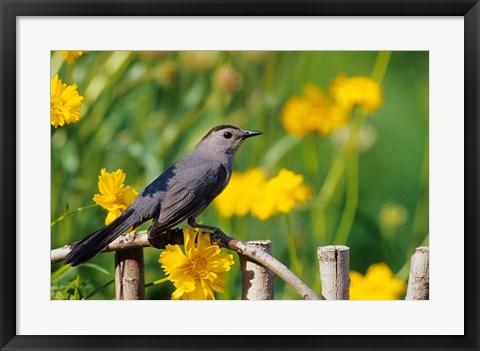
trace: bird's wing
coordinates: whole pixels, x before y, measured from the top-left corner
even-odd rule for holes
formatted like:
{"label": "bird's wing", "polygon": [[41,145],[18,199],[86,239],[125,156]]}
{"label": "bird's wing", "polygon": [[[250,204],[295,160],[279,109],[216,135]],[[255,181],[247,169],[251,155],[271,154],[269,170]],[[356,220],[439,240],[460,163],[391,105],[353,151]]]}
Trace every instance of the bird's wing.
{"label": "bird's wing", "polygon": [[141,192],[130,206],[129,208],[133,209],[132,220],[135,221],[135,227],[143,223],[149,219],[154,219],[158,217],[162,200],[168,188],[172,186],[175,181],[175,172],[176,164],[174,164],[153,181]]}
{"label": "bird's wing", "polygon": [[170,186],[161,202],[159,216],[153,225],[156,231],[166,230],[188,218],[197,214],[204,210],[205,208],[220,192],[225,187],[227,179],[227,170],[222,166],[201,170],[191,169],[190,173],[196,176],[189,179],[179,179]]}

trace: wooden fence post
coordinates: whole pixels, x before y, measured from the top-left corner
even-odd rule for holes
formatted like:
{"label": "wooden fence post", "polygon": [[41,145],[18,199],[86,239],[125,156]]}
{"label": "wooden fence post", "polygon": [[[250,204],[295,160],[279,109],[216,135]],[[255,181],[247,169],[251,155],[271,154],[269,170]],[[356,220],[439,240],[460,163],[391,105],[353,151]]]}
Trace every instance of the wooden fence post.
{"label": "wooden fence post", "polygon": [[429,300],[429,247],[418,247],[415,252],[411,257],[411,262],[410,273],[408,283],[407,291],[405,299],[408,300]]}
{"label": "wooden fence post", "polygon": [[144,269],[144,261],[143,248],[135,248],[115,252],[115,280],[116,300],[143,300],[145,296]]}
{"label": "wooden fence post", "polygon": [[[273,284],[274,280],[274,274],[271,270],[266,268],[262,265],[239,253],[240,263],[240,267],[242,275],[242,300],[273,300],[274,294]],[[250,241],[246,242],[247,245],[252,246],[269,254],[273,253],[272,252],[270,240],[260,240],[258,241]]]}
{"label": "wooden fence post", "polygon": [[341,245],[330,245],[317,248],[317,255],[319,263],[320,276],[322,285],[322,297],[326,300],[349,300],[349,294],[350,281],[349,272],[349,247]]}

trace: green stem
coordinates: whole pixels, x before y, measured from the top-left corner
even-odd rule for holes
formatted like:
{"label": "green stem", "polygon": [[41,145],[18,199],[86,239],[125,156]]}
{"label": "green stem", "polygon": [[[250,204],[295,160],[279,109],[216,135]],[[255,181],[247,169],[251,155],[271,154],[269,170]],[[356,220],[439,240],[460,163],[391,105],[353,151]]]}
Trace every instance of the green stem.
{"label": "green stem", "polygon": [[371,77],[372,79],[377,81],[378,82],[382,82],[385,76],[390,60],[392,52],[390,51],[384,51],[378,53],[374,67],[372,71]]}
{"label": "green stem", "polygon": [[413,233],[413,241],[411,246],[409,252],[413,250],[417,247],[418,243],[422,241],[422,234],[428,232],[428,210],[429,188],[428,189],[429,181],[429,154],[428,139],[427,144],[425,148],[424,153],[422,168],[419,183],[420,193],[415,212],[412,231]]}
{"label": "green stem", "polygon": [[380,224],[381,239],[382,249],[384,260],[391,259],[389,260],[394,261],[394,257],[396,253],[395,250],[395,241],[396,229],[392,228],[388,228],[381,225]]}
{"label": "green stem", "polygon": [[161,138],[167,141],[163,144],[161,156],[164,157],[165,151],[170,149],[173,144],[186,133],[196,119],[203,113],[206,106],[213,93],[209,89],[205,89],[202,96],[193,109],[188,112],[179,119],[181,120],[174,120],[168,124],[164,130],[168,132],[169,136],[160,136],[160,140]]}
{"label": "green stem", "polygon": [[294,137],[288,134],[277,140],[275,144],[271,147],[269,149],[265,154],[261,163],[264,169],[268,171],[274,167],[285,155],[289,151],[298,144],[299,144],[302,139]]}
{"label": "green stem", "polygon": [[107,287],[115,282],[115,279],[111,279],[113,280],[108,281],[88,294],[85,298],[87,300],[91,297],[93,296],[99,291]]}
{"label": "green stem", "polygon": [[339,227],[335,236],[334,243],[342,245],[346,244],[355,216],[358,204],[358,191],[359,165],[358,142],[358,130],[352,130],[352,135],[350,141],[351,141],[347,151],[348,153],[347,157],[348,161],[347,166],[347,178],[346,199],[346,203]]}
{"label": "green stem", "polygon": [[[64,62],[64,59],[61,57],[60,52],[61,51],[55,51],[51,57],[51,71],[52,77],[59,72]],[[58,77],[61,78],[63,77]]]}
{"label": "green stem", "polygon": [[170,278],[166,277],[158,280],[156,280],[150,283],[145,284],[145,288],[146,288],[157,285],[161,284],[169,280],[169,279]]}
{"label": "green stem", "polygon": [[312,220],[314,230],[319,236],[325,244],[328,242],[328,238],[326,224],[326,210],[343,176],[346,165],[345,154],[341,153],[336,157],[322,186],[317,197],[314,201],[314,211]]}
{"label": "green stem", "polygon": [[331,200],[336,189],[343,175],[345,168],[346,164],[345,160],[345,156],[342,152],[335,160],[320,190],[316,201],[321,208],[326,208]]}
{"label": "green stem", "polygon": [[265,72],[263,79],[263,85],[264,91],[269,92],[271,92],[273,87],[275,72],[276,65],[277,61],[277,52],[271,52],[268,57],[264,72]]}
{"label": "green stem", "polygon": [[296,250],[295,239],[291,222],[290,214],[289,216],[288,212],[285,216],[286,220],[287,232],[287,244],[290,260],[291,265],[294,272],[298,274],[301,272],[300,267]]}
{"label": "green stem", "polygon": [[[91,137],[95,130],[107,113],[115,100],[120,98],[117,93],[107,94],[113,87],[121,86],[122,79],[133,62],[135,55],[131,52],[122,52],[114,51],[105,57],[103,63],[97,65],[98,73],[91,77],[96,77],[89,80],[90,84],[87,86],[83,96],[88,100],[91,99],[90,103],[85,105],[82,113],[85,120],[88,115],[88,123],[83,123],[81,128],[77,131],[80,142],[84,142]],[[89,89],[98,89],[91,82],[98,78],[98,82],[103,81],[107,82],[97,91],[93,92]],[[102,65],[111,67],[113,71],[106,72]]]}
{"label": "green stem", "polygon": [[59,277],[62,274],[71,268],[72,267],[68,264],[66,264],[61,267],[54,272],[52,273],[51,277],[51,281],[53,281]]}
{"label": "green stem", "polygon": [[91,209],[92,208],[100,206],[96,204],[92,204],[94,205],[84,206],[86,207],[81,207],[69,212],[67,212],[52,222],[51,223],[51,227],[52,227],[59,222],[63,220],[67,217],[75,213],[77,213],[87,209]]}
{"label": "green stem", "polygon": [[63,289],[64,295],[68,296],[68,290],[74,287],[78,287],[79,286],[80,278],[78,274],[77,277],[72,281]]}
{"label": "green stem", "polygon": [[[345,244],[348,238],[353,222],[358,204],[358,180],[359,166],[358,143],[358,133],[363,123],[363,119],[359,108],[354,113],[353,120],[357,122],[352,128],[349,139],[346,143],[347,147],[343,149],[341,154],[337,157],[338,167],[335,171],[334,177],[331,178],[337,182],[327,185],[330,187],[329,196],[320,211],[320,217],[325,218],[325,210],[346,168],[345,165],[344,153],[346,153],[347,163],[348,166],[346,203],[339,227],[335,236],[335,244]],[[385,76],[391,56],[391,51],[378,53],[371,76],[372,79],[382,83]],[[319,194],[322,194],[327,183],[325,182]],[[327,179],[331,176],[333,169],[333,165]]]}

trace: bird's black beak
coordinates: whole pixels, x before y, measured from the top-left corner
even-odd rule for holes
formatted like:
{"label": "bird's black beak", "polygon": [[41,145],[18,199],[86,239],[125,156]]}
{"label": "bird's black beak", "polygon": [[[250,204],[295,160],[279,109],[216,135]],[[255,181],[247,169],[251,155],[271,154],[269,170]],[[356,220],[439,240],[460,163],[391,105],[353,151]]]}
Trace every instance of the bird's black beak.
{"label": "bird's black beak", "polygon": [[255,136],[263,134],[263,133],[259,131],[252,130],[250,131],[246,131],[243,136],[243,140],[244,139]]}

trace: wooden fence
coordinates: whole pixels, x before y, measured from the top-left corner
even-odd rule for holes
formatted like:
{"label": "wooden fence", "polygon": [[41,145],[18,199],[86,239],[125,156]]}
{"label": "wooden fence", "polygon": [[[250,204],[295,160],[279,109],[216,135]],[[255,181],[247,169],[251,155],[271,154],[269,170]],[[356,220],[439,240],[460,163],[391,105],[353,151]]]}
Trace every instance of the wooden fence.
{"label": "wooden fence", "polygon": [[[272,248],[269,240],[243,242],[229,237],[223,233],[212,236],[212,240],[221,246],[235,251],[239,254],[242,279],[242,300],[274,300],[274,276],[277,275],[291,286],[305,299],[320,299],[304,282],[290,271],[287,267],[271,256]],[[115,251],[115,282],[116,300],[144,300],[145,292],[143,250],[146,247],[164,248],[168,244],[183,244],[183,237],[177,228],[168,232],[154,242],[148,241],[147,235],[133,232],[120,237],[108,246],[103,252]],[[322,289],[322,300],[348,300],[350,286],[349,247],[341,245],[318,246],[317,253]],[[406,300],[429,300],[429,247],[418,247],[411,257],[411,264],[406,295]],[[55,263],[63,260],[70,250],[69,246],[51,250],[51,262]]]}

